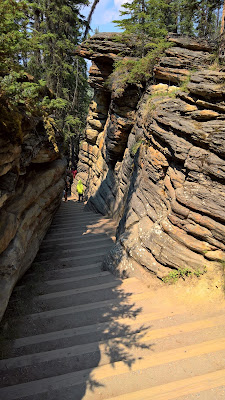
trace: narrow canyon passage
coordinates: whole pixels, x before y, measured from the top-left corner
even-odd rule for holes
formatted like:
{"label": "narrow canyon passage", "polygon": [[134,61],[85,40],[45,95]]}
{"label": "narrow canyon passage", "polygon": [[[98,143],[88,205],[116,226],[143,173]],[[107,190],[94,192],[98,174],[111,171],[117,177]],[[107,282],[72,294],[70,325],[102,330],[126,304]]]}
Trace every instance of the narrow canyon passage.
{"label": "narrow canyon passage", "polygon": [[89,211],[84,211],[84,206],[71,198],[67,203],[62,203],[44,240],[32,267],[18,284],[10,300],[7,312],[2,322],[3,332],[1,339],[0,382],[0,398],[7,400],[98,400],[102,399],[135,400],[167,400],[171,399],[188,400],[198,399],[219,400],[225,399],[225,326],[224,303],[207,299],[207,303],[192,302],[185,304],[183,300],[175,297],[170,287],[164,287],[153,290],[135,278],[130,278],[123,281],[110,273],[101,269],[101,263],[114,241],[115,225],[111,220]]}

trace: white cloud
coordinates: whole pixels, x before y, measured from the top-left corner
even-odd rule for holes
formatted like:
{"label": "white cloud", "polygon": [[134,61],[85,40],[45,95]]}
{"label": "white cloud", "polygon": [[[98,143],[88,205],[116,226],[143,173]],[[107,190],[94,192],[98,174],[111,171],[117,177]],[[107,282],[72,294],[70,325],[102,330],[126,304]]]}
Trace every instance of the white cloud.
{"label": "white cloud", "polygon": [[115,19],[118,19],[119,15],[118,11],[110,10],[106,10],[103,15],[102,22],[104,24],[110,23],[111,22]]}
{"label": "white cloud", "polygon": [[[117,20],[120,19],[120,15],[119,11],[121,7],[121,5],[127,2],[132,2],[132,0],[100,0],[100,2],[98,3],[93,15],[91,23],[92,31],[91,33],[93,33],[95,29],[96,28],[97,28],[102,32],[116,32],[120,31],[120,28],[116,27],[116,25],[112,23],[113,20]],[[86,7],[82,10],[85,15],[88,15],[91,5],[88,5],[90,6]],[[92,4],[93,0],[91,0],[91,4]]]}
{"label": "white cloud", "polygon": [[97,6],[92,19],[93,24],[99,25],[99,26],[107,24],[112,22],[112,20],[116,19],[119,17],[119,13],[117,9],[115,8],[114,3],[112,0],[101,0]]}
{"label": "white cloud", "polygon": [[114,4],[117,9],[119,10],[122,4],[126,3],[127,2],[131,3],[130,2],[133,0],[128,1],[130,0],[114,0]]}

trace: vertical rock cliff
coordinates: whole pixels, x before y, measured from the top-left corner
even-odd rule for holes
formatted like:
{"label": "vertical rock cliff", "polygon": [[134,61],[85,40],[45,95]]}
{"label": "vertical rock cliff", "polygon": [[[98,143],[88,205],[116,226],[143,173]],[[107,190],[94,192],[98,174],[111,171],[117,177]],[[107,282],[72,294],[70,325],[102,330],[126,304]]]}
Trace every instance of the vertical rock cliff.
{"label": "vertical rock cliff", "polygon": [[62,143],[60,136],[56,137],[55,146],[50,142],[41,118],[28,118],[21,110],[21,114],[9,109],[6,104],[1,104],[2,108],[0,140],[0,320],[4,312],[14,285],[29,267],[36,256],[39,246],[51,223],[54,213],[60,204],[64,182],[63,176],[66,168],[66,162],[62,157],[60,151]]}
{"label": "vertical rock cliff", "polygon": [[172,35],[167,39],[173,44],[165,53],[154,68],[153,80],[147,85],[127,85],[124,91],[114,90],[113,82],[110,91],[105,83],[112,71],[113,62],[119,57],[132,55],[132,48],[115,40],[112,34],[97,34],[84,43],[78,50],[81,56],[91,59],[93,64],[90,70],[90,82],[95,92],[90,108],[87,122],[86,139],[81,145],[77,178],[81,178],[85,183],[89,206],[101,213],[113,216],[118,221],[117,240],[104,265],[122,276],[142,275],[146,270],[162,279],[172,270],[188,268],[198,274],[204,271],[216,271],[224,259],[225,239],[225,180],[225,69],[213,64],[212,47],[205,41]]}

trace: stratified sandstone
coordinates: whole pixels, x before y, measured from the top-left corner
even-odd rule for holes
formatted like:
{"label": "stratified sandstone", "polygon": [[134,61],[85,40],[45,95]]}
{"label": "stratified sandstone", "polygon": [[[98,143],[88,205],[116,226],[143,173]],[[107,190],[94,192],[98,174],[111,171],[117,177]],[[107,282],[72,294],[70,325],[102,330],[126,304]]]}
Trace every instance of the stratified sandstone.
{"label": "stratified sandstone", "polygon": [[225,238],[225,179],[225,71],[213,65],[211,45],[205,41],[172,35],[168,39],[173,43],[173,47],[167,49],[154,70],[154,78],[145,89],[129,84],[120,96],[103,85],[111,73],[113,61],[123,54],[132,56],[132,48],[126,47],[121,54],[121,44],[114,41],[113,36],[101,34],[94,36],[82,45],[80,54],[94,61],[94,69],[90,69],[90,81],[95,90],[94,100],[90,107],[86,134],[86,138],[81,147],[77,178],[81,178],[85,183],[89,206],[104,214],[112,216],[118,220],[117,241],[104,263],[105,267],[123,276],[142,275],[143,271],[148,271],[160,278],[166,276],[172,269],[187,268],[197,271],[204,271],[205,265],[210,272],[219,266],[214,262],[224,260]]}
{"label": "stratified sandstone", "polygon": [[[29,120],[23,115],[22,128],[19,134],[12,129],[11,133],[2,120],[2,130],[0,134],[0,320],[5,310],[11,293],[16,283],[29,267],[37,254],[40,244],[50,225],[54,214],[60,203],[64,182],[63,176],[66,168],[65,160],[61,157],[60,152],[55,150],[53,144],[49,142],[47,134],[40,118],[33,118]],[[57,141],[60,150],[62,140],[58,136]],[[15,117],[12,112],[11,119]]]}

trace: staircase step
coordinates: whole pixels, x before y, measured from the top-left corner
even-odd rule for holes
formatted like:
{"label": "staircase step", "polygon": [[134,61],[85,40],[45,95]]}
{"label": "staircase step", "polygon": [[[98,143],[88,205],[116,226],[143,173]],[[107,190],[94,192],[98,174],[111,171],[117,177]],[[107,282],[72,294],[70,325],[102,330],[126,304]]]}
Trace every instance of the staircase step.
{"label": "staircase step", "polygon": [[[134,307],[134,301],[141,301],[147,299],[149,299],[154,295],[150,292],[142,292],[140,289],[140,292],[132,295],[128,294],[127,297],[125,294],[121,296],[121,292],[117,293],[113,286],[112,291],[107,290],[108,298],[104,300],[98,301],[94,301],[94,297],[90,303],[90,297],[87,302],[82,304],[82,302],[76,305],[64,307],[59,308],[55,307],[51,310],[34,313],[27,316],[32,319],[55,318],[58,316],[80,312],[85,312],[107,307],[112,311],[112,307],[117,310],[121,313],[129,313],[133,315],[131,311],[132,309],[132,304]],[[167,309],[165,312],[161,312],[160,315],[167,315],[174,316],[175,311],[170,312],[169,313]],[[60,306],[62,306],[62,300],[60,300]],[[156,313],[156,317],[160,314]]]}
{"label": "staircase step", "polygon": [[64,228],[68,226],[71,226],[72,224],[78,226],[78,228],[81,228],[87,224],[92,225],[102,222],[107,223],[108,220],[107,219],[99,218],[98,216],[94,216],[80,217],[82,216],[73,218],[72,217],[67,220],[62,218],[61,220],[54,220],[54,221],[51,226],[51,229],[58,228],[56,227]]}
{"label": "staircase step", "polygon": [[[121,299],[118,295],[117,291],[106,289],[100,292],[102,293],[94,292],[96,302],[90,303],[88,294],[86,293],[79,295],[79,299],[75,296],[64,299],[60,298],[60,305],[62,308],[58,309],[55,307],[59,304],[53,299],[51,304],[49,306],[49,301],[44,303],[45,305],[44,309],[48,308],[48,311],[40,311],[33,314],[28,314],[21,320],[20,316],[20,335],[25,336],[50,332],[63,329],[74,328],[80,326],[109,321],[115,318],[124,317],[135,318],[140,314],[141,310],[146,313],[150,311],[149,305],[145,300],[151,297],[149,293],[142,293],[126,298],[125,297],[121,303]],[[172,324],[177,315],[183,311],[178,308],[174,311],[166,310],[161,312],[157,311],[153,312],[151,318],[151,324],[154,319],[154,321],[166,319],[168,324]],[[135,297],[140,299],[137,307],[133,301]],[[68,307],[62,307],[65,303]],[[73,305],[75,302],[76,306]]]}
{"label": "staircase step", "polygon": [[93,218],[95,218],[94,217],[99,219],[103,218],[108,219],[100,214],[91,212],[81,212],[75,211],[72,213],[70,212],[56,213],[54,217],[54,221],[58,219],[62,219],[62,220],[67,217],[67,218],[70,217],[74,219],[79,218],[77,219],[81,218],[81,219],[86,217]]}
{"label": "staircase step", "polygon": [[76,221],[72,222],[73,223],[63,225],[59,224],[54,226],[52,224],[48,232],[49,233],[57,232],[59,230],[60,232],[64,232],[72,229],[76,232],[82,233],[85,229],[85,231],[91,229],[93,230],[102,229],[103,233],[105,231],[104,228],[108,230],[109,229],[115,227],[115,225],[111,223],[111,224],[106,222],[108,221],[104,220],[99,220],[94,223],[93,221],[88,221],[88,219],[86,223],[83,222],[82,224],[78,225]]}
{"label": "staircase step", "polygon": [[[106,218],[91,211],[85,212],[84,205],[71,200],[63,204],[56,214],[52,225],[44,239],[38,255],[32,268],[21,281],[21,286],[17,287],[11,300],[11,319],[4,326],[15,327],[15,331],[11,338],[4,341],[4,358],[0,362],[0,398],[11,400],[165,400],[173,399],[182,400],[219,400],[221,395],[225,397],[225,335],[224,303],[204,305],[201,310],[198,305],[190,307],[175,296],[171,297],[172,289],[159,284],[157,288],[147,287],[136,278],[118,279],[109,272],[101,270],[102,261],[115,241],[115,223]],[[21,299],[28,304],[20,314],[16,313]],[[31,294],[27,296],[27,289],[32,282],[36,282]]]}
{"label": "staircase step", "polygon": [[97,253],[102,251],[103,248],[104,250],[104,254],[112,247],[113,243],[111,239],[109,239],[109,241],[104,242],[101,244],[96,245],[94,243],[89,245],[83,244],[84,245],[79,245],[79,248],[75,246],[74,248],[66,249],[58,249],[54,251],[50,250],[50,251],[39,252],[36,257],[36,262],[43,261],[43,258],[45,261],[50,258],[51,260],[56,258],[59,256],[70,255],[74,257],[76,256],[79,258],[85,255],[91,251],[94,256]]}
{"label": "staircase step", "polygon": [[[81,262],[90,263],[103,261],[104,256],[106,256],[107,252],[107,248],[104,252],[104,248],[100,250],[99,250],[97,255],[85,254],[77,256],[65,257],[57,257],[57,259],[53,261],[55,261],[58,265],[58,263],[67,262],[76,262],[77,264],[81,264]],[[41,260],[35,259],[35,263],[42,264],[40,265],[44,264],[49,263],[49,260]]]}
{"label": "staircase step", "polygon": [[[58,291],[64,291],[70,289],[77,289],[83,287],[111,282],[112,280],[111,276],[112,276],[110,272],[104,271],[99,271],[98,273],[87,275],[81,275],[73,277],[57,279],[47,280],[44,283],[42,282],[38,285],[42,291],[42,294]],[[26,289],[26,284],[21,286],[17,286],[16,289],[17,291]]]}
{"label": "staircase step", "polygon": [[[71,241],[76,241],[76,239],[86,237],[92,237],[100,234],[99,229],[98,232],[91,232],[89,228],[78,231],[74,228],[70,228],[68,231],[64,231],[63,234],[59,231],[55,230],[52,233],[48,232],[45,237],[43,241],[43,243],[48,242],[63,241],[67,240],[67,242],[73,240]],[[112,237],[115,233],[115,229],[109,227],[104,229],[104,236],[107,235],[108,237]]]}
{"label": "staircase step", "polygon": [[[68,343],[75,342],[79,344],[90,343],[90,338],[101,341],[105,338],[110,339],[110,338],[121,337],[135,334],[140,332],[139,343],[146,343],[152,340],[157,340],[168,337],[177,336],[182,334],[196,331],[200,331],[200,335],[204,336],[205,332],[201,332],[207,329],[207,335],[209,336],[209,332],[213,332],[213,328],[221,327],[225,325],[225,316],[216,317],[206,320],[202,320],[176,325],[169,327],[157,329],[152,329],[152,313],[149,313],[138,316],[135,320],[129,318],[125,319],[115,319],[114,322],[118,329],[116,330],[111,329],[111,321],[78,327],[70,329],[66,329],[59,331],[55,331],[43,334],[26,337],[14,340],[13,344],[13,348],[16,349],[28,347],[31,353],[35,351],[29,346],[39,344],[47,344],[48,349],[51,349],[51,345],[56,347],[57,340],[62,347],[69,347]],[[130,331],[130,327],[135,330]],[[42,349],[38,348],[38,351],[42,351]],[[151,327],[149,325],[151,321]]]}
{"label": "staircase step", "polygon": [[[69,278],[55,280],[53,281],[57,283],[51,283],[51,281],[46,281],[44,284],[40,285],[40,289],[42,289],[42,294],[48,294],[56,292],[60,292],[70,290],[77,290],[88,287],[96,287],[100,285],[108,284],[112,284],[112,275],[109,273],[99,272],[99,273],[84,277],[85,276],[79,276],[78,280],[77,277]],[[98,289],[101,290],[103,289]]]}
{"label": "staircase step", "polygon": [[[111,248],[114,243],[113,242],[111,238],[108,238],[100,242],[91,241],[87,243],[78,244],[71,248],[71,246],[72,245],[61,248],[56,245],[54,245],[54,249],[44,249],[39,252],[45,256],[49,254],[49,255],[54,256],[54,252],[57,253],[64,254],[77,253],[78,255],[85,251],[87,252],[90,250],[100,251],[103,248],[105,248],[107,252],[107,248]],[[65,247],[70,247],[68,248]]]}
{"label": "staircase step", "polygon": [[103,271],[96,274],[92,274],[84,276],[79,276],[72,278],[65,278],[54,280],[50,280],[45,282],[46,284],[51,286],[54,285],[60,285],[65,283],[76,282],[83,280],[91,279],[96,278],[108,276],[112,277],[111,276],[110,272],[106,271]]}
{"label": "staircase step", "polygon": [[63,249],[70,248],[73,246],[77,246],[81,244],[85,245],[87,243],[91,244],[96,243],[96,244],[100,243],[109,242],[115,241],[115,235],[114,237],[110,237],[110,236],[106,237],[106,235],[95,235],[90,236],[90,234],[86,234],[88,235],[79,236],[75,239],[73,236],[72,241],[67,239],[67,238],[54,239],[53,243],[48,241],[44,241],[41,246],[39,251],[43,252],[47,250],[49,248],[54,248],[58,247]]}
{"label": "staircase step", "polygon": [[[225,368],[220,370],[207,374],[189,378],[178,381],[171,382],[167,384],[154,387],[150,389],[141,390],[137,392],[131,393],[125,395],[108,398],[108,400],[167,400],[178,399],[178,397],[189,395],[203,391],[216,388],[220,386],[224,387],[225,377]],[[209,397],[206,398],[209,400]]]}
{"label": "staircase step", "polygon": [[[145,374],[147,373],[148,392],[152,393],[151,379],[150,379],[153,369],[163,365],[167,371],[171,363],[173,363],[172,377],[178,366],[176,362],[187,360],[187,370],[188,368],[188,361],[191,361],[196,370],[202,369],[204,365],[206,370],[212,367],[205,365],[205,355],[212,355],[221,352],[221,355],[225,356],[225,338],[218,340],[213,340],[190,346],[181,347],[176,350],[162,352],[154,354],[142,360],[126,360],[100,366],[93,370],[91,376],[91,380],[98,383],[99,387],[98,392],[103,394],[109,392],[112,386],[117,382],[115,391],[127,391],[126,384],[128,377],[132,371],[131,383],[132,391],[136,392],[135,387],[140,385],[140,376],[142,381],[142,386],[146,378]],[[90,369],[81,371],[72,372],[56,377],[49,376],[32,382],[31,387],[29,383],[20,383],[7,388],[7,392],[5,388],[0,389],[0,395],[7,394],[7,399],[16,399],[37,393],[42,393],[48,391],[50,387],[52,390],[66,388],[71,385],[75,386],[80,383],[85,383],[88,379],[90,373]],[[25,365],[30,365],[29,374],[33,366],[33,375],[35,375],[37,370],[37,360],[35,359],[31,362]],[[93,393],[90,389],[86,391],[85,399],[93,398]],[[48,371],[42,366],[38,372],[44,374]],[[224,381],[220,380],[214,387],[223,385]],[[171,378],[171,370],[165,378],[167,380]],[[178,373],[178,376],[185,375],[183,370]],[[170,382],[176,388],[177,379],[175,382]],[[99,397],[104,399],[111,397],[106,395],[106,397]],[[11,394],[18,397],[8,397]],[[141,395],[147,392],[141,391]],[[128,395],[126,392],[121,395]],[[10,359],[11,367],[13,363]],[[136,398],[142,400],[143,397]],[[133,395],[130,391],[129,396]],[[222,363],[225,364],[225,358]],[[48,360],[47,354],[45,359]],[[21,378],[24,379],[23,373]],[[61,387],[58,386],[60,381]],[[225,375],[222,373],[223,379]],[[203,359],[201,363],[201,356]],[[164,385],[170,383],[166,382]]]}
{"label": "staircase step", "polygon": [[[102,263],[100,262],[101,263],[97,263],[86,265],[82,265],[71,267],[64,267],[62,268],[58,267],[57,269],[47,270],[43,271],[45,279],[58,278],[60,279],[63,275],[66,278],[80,276],[84,276],[87,274],[97,273],[101,273],[102,272],[101,267]],[[30,278],[35,279],[36,274],[35,273],[35,268],[33,273],[28,271],[26,278],[30,280]]]}
{"label": "staircase step", "polygon": [[114,280],[110,282],[98,285],[89,286],[84,288],[67,290],[65,291],[61,291],[45,294],[37,296],[37,300],[43,301],[44,300],[54,299],[62,297],[66,297],[71,295],[75,295],[92,291],[99,291],[105,289],[117,287],[120,281],[118,278],[118,280]]}
{"label": "staircase step", "polygon": [[[138,369],[142,370],[153,366],[171,362],[192,357],[196,357],[210,352],[225,351],[225,337],[195,344],[194,345],[177,348],[175,353],[174,349],[160,353],[151,354],[151,357],[145,357],[145,359],[136,361],[132,369],[134,371]],[[0,371],[7,370],[11,368],[17,368],[30,365],[31,366],[40,363],[58,359],[80,355],[86,353],[92,353],[99,350],[100,347],[104,347],[104,343],[95,342],[87,344],[75,346],[67,348],[53,350],[51,351],[29,355],[26,355],[5,360],[0,360]],[[123,361],[120,361],[114,364],[115,373],[112,375],[118,375],[123,374],[128,367],[123,365]],[[111,376],[111,372],[112,366],[108,363],[105,367],[105,374],[109,374],[109,371],[111,371],[109,376]]]}

